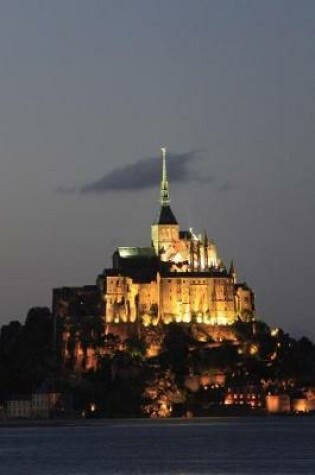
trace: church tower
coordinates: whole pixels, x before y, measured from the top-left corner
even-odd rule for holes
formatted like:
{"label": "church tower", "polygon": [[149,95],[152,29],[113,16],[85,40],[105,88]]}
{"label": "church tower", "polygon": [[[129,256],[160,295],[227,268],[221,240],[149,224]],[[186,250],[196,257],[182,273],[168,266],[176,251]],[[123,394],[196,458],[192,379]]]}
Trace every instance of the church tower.
{"label": "church tower", "polygon": [[151,234],[152,244],[157,254],[160,255],[161,260],[163,260],[163,254],[179,240],[179,226],[170,206],[170,201],[169,186],[166,163],[166,148],[161,148],[162,156],[162,176],[160,188],[160,208],[156,222],[151,226]]}

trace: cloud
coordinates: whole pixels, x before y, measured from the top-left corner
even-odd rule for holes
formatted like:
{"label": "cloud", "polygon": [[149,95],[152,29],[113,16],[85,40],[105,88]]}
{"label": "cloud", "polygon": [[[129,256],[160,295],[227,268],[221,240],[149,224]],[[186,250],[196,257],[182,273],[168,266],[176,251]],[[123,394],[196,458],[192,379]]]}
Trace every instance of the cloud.
{"label": "cloud", "polygon": [[[133,164],[117,168],[107,173],[100,179],[82,186],[77,190],[83,193],[100,193],[114,191],[133,191],[145,189],[152,187],[156,187],[159,182],[161,174],[161,157],[148,157],[137,161]],[[190,151],[190,152],[175,154],[168,154],[167,159],[167,165],[168,175],[172,183],[181,182],[185,182],[193,180],[204,181],[204,177],[200,177],[196,172],[188,168],[190,163],[198,159],[198,151]]]}

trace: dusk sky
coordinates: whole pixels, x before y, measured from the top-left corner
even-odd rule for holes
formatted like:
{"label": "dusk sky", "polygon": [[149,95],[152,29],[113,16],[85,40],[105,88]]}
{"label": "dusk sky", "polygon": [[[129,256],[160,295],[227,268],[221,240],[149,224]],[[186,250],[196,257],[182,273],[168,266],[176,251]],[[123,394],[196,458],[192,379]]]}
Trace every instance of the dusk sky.
{"label": "dusk sky", "polygon": [[166,145],[169,151],[169,168],[172,208],[182,228],[192,227],[197,234],[205,229],[218,246],[219,254],[228,265],[232,257],[240,280],[246,280],[256,293],[257,317],[296,336],[306,335],[315,340],[315,258],[315,0],[89,0],[2,0],[0,7],[0,207],[1,225],[0,270],[1,324],[16,319],[23,321],[30,306],[51,306],[52,287],[92,284],[103,268],[110,265],[113,252],[118,245],[150,245],[150,227],[157,214],[161,163],[160,147]]}

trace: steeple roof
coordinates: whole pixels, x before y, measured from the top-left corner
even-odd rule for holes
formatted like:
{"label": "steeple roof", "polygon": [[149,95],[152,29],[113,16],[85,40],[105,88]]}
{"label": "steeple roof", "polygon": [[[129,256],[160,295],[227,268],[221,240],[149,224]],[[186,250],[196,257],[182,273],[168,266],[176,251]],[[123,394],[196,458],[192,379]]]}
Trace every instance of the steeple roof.
{"label": "steeple roof", "polygon": [[161,208],[160,208],[157,220],[157,224],[178,224],[176,219],[171,209],[170,204],[169,184],[166,163],[166,148],[161,148],[162,154],[162,176],[160,188],[160,200]]}
{"label": "steeple roof", "polygon": [[159,212],[157,220],[157,224],[178,224],[176,219],[169,205],[162,205]]}

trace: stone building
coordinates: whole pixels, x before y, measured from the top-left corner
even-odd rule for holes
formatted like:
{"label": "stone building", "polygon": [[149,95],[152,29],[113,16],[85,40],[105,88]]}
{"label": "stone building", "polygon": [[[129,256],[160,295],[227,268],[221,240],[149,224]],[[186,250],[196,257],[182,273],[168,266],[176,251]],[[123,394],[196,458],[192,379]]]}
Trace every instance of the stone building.
{"label": "stone building", "polygon": [[97,363],[96,354],[96,349],[101,346],[104,332],[104,322],[102,316],[102,297],[98,286],[94,285],[87,285],[82,287],[67,287],[57,288],[53,290],[53,314],[55,318],[55,346],[63,362],[71,368],[79,371],[82,369],[86,370],[95,368]]}
{"label": "stone building", "polygon": [[209,325],[231,325],[237,318],[248,319],[253,318],[254,308],[254,298],[252,290],[245,283],[237,283],[236,273],[232,262],[228,271],[220,258],[215,243],[205,234],[195,234],[192,229],[181,231],[170,205],[169,184],[166,165],[165,149],[162,149],[162,176],[160,190],[160,208],[156,222],[151,227],[151,246],[143,248],[137,247],[118,247],[113,256],[113,267],[105,270],[99,278],[100,289],[105,301],[104,319],[106,324],[107,331],[113,331],[116,325],[129,323],[147,326],[151,325],[168,324],[172,322],[189,324],[193,323]]}
{"label": "stone building", "polygon": [[238,282],[233,262],[228,270],[219,256],[215,243],[208,237],[207,233],[195,234],[192,229],[182,231],[171,208],[165,149],[162,148],[162,174],[160,188],[160,206],[157,218],[151,227],[151,241],[148,247],[118,247],[113,255],[113,265],[98,276],[96,285],[79,288],[69,288],[53,289],[53,311],[57,322],[64,322],[62,336],[63,354],[69,357],[81,355],[84,363],[89,359],[88,348],[82,348],[82,329],[77,326],[81,321],[101,319],[104,333],[122,334],[126,335],[142,331],[143,328],[162,327],[172,322],[208,326],[228,326],[238,319],[250,321],[254,314],[254,294],[246,284]]}

